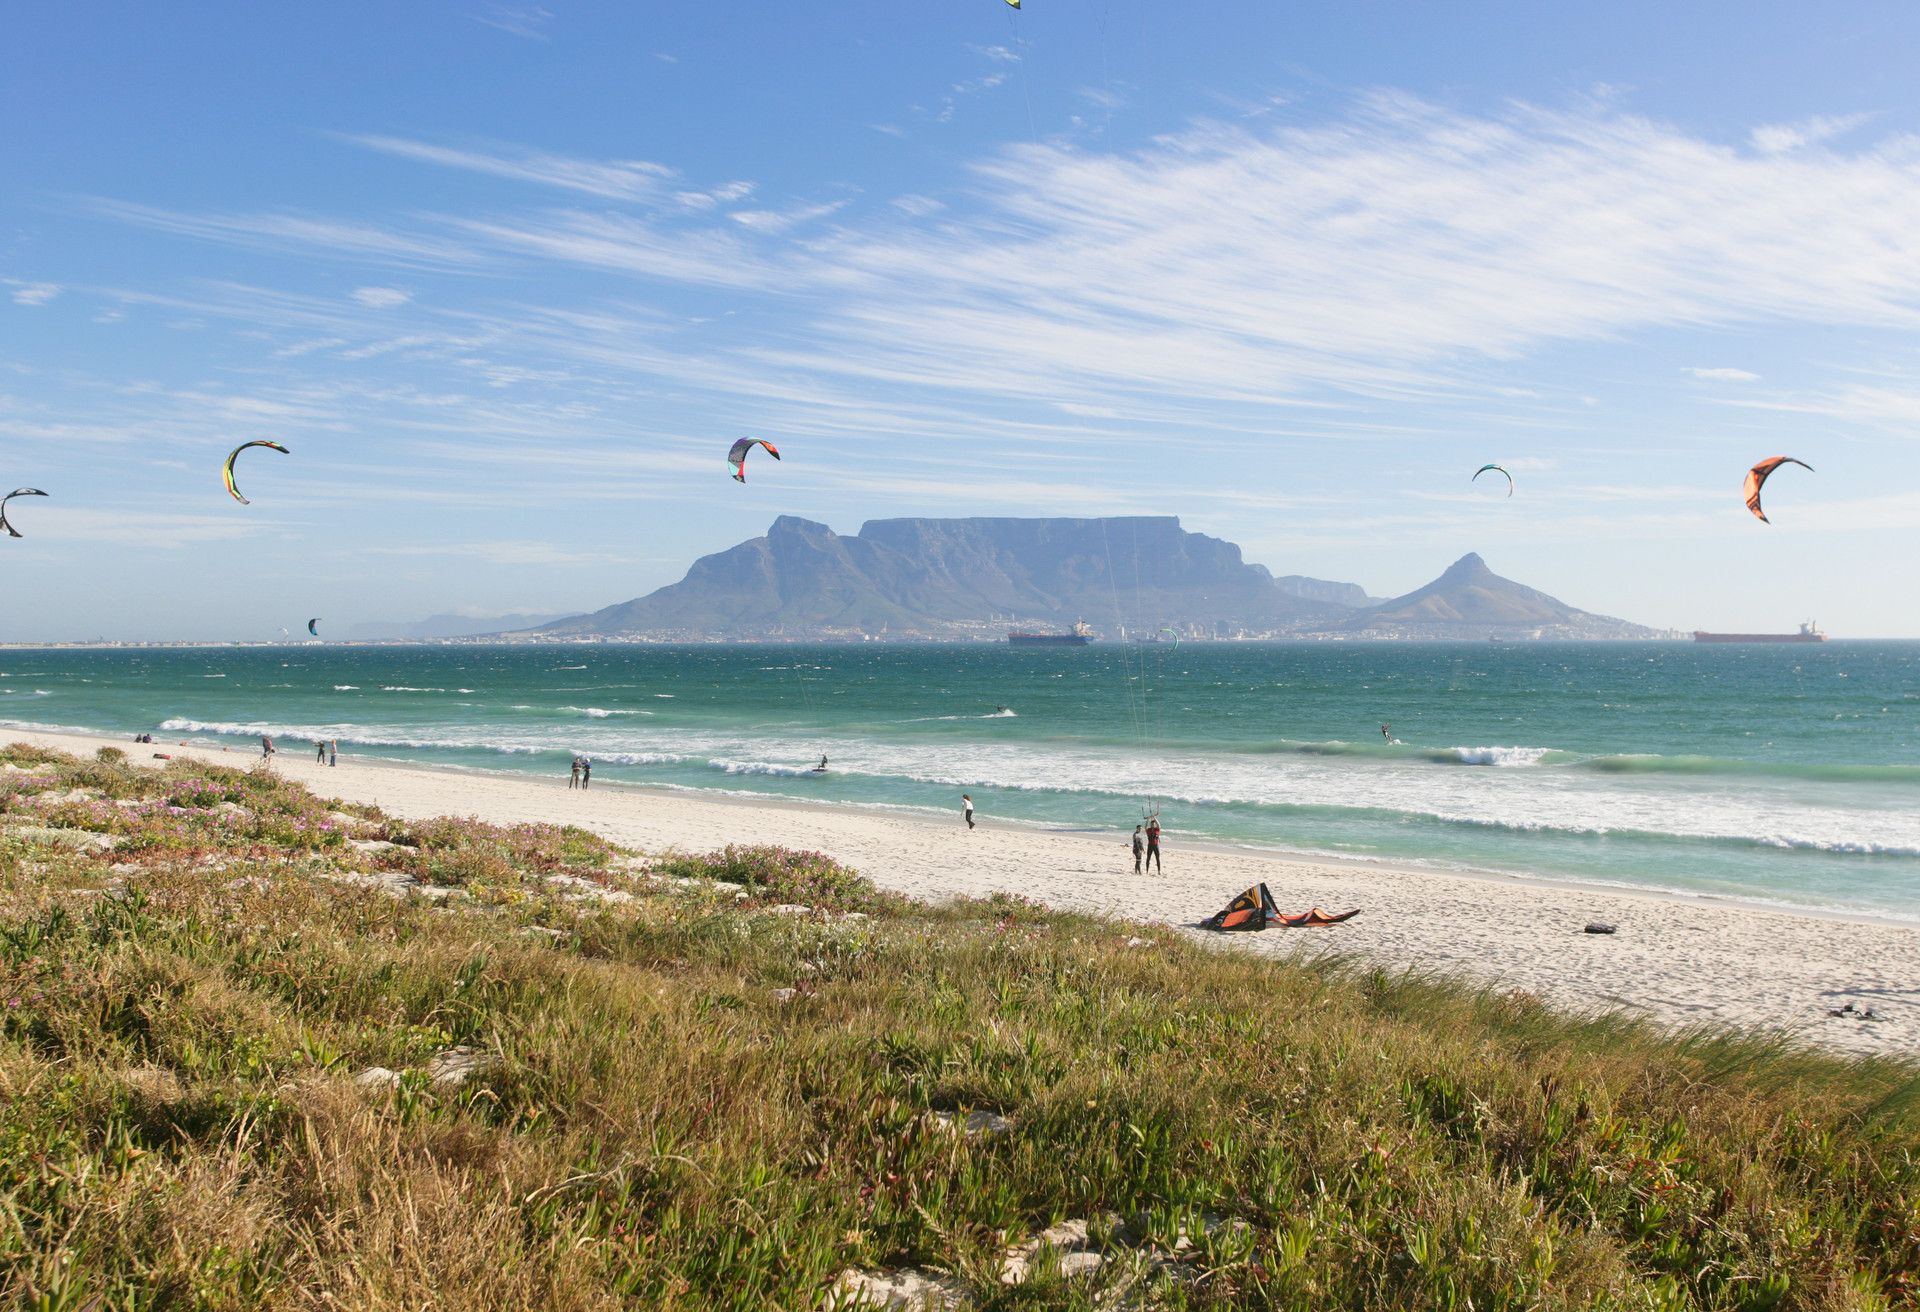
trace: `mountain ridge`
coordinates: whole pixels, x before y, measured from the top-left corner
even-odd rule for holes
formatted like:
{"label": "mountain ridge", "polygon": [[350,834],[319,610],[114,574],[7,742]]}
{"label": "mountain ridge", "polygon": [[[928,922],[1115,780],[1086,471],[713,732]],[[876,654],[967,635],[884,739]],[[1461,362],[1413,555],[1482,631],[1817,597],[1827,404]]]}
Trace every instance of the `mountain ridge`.
{"label": "mountain ridge", "polygon": [[868,520],[856,535],[840,535],[823,523],[782,514],[765,534],[696,560],[682,579],[641,597],[515,634],[521,639],[771,640],[996,639],[1011,627],[1060,630],[1084,620],[1104,639],[1152,637],[1164,629],[1188,637],[1650,637],[1654,630],[1580,610],[1492,572],[1477,553],[1468,553],[1427,586],[1382,602],[1356,585],[1291,575],[1276,579],[1265,566],[1245,561],[1238,545],[1182,528],[1177,517],[896,519]]}

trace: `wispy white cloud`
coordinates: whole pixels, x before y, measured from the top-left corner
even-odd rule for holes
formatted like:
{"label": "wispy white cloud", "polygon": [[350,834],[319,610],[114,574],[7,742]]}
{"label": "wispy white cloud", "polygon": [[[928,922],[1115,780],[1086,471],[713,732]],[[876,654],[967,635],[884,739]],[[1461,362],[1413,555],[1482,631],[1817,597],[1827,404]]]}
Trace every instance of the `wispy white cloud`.
{"label": "wispy white cloud", "polygon": [[275,251],[448,268],[472,268],[482,262],[482,254],[433,235],[410,233],[369,224],[292,214],[192,215],[155,207],[110,200],[96,200],[89,203],[97,214],[141,227],[204,240]]}
{"label": "wispy white cloud", "polygon": [[13,289],[10,294],[15,303],[25,306],[38,306],[46,304],[57,296],[63,290],[58,284],[39,282],[24,282],[11,279],[0,279],[0,283]]}
{"label": "wispy white cloud", "polygon": [[352,144],[418,161],[625,200],[653,200],[662,195],[664,186],[678,174],[671,168],[647,161],[591,161],[537,151],[500,148],[491,150],[454,148],[397,137],[367,134],[343,138]]}
{"label": "wispy white cloud", "polygon": [[351,293],[352,299],[362,305],[375,309],[390,308],[404,304],[412,299],[412,292],[390,287],[371,286],[359,288]]}
{"label": "wispy white cloud", "polygon": [[538,6],[519,6],[502,3],[497,0],[486,0],[480,11],[469,16],[484,24],[520,37],[544,41],[551,40],[541,29],[554,17],[552,13]]}
{"label": "wispy white cloud", "polygon": [[1755,149],[1765,154],[1776,154],[1798,149],[1847,133],[1869,121],[1874,115],[1862,113],[1844,116],[1817,116],[1792,124],[1762,125],[1752,130],[1750,139]]}
{"label": "wispy white cloud", "polygon": [[1745,370],[1731,367],[1710,368],[1689,367],[1681,371],[1697,379],[1720,381],[1757,381],[1761,375]]}

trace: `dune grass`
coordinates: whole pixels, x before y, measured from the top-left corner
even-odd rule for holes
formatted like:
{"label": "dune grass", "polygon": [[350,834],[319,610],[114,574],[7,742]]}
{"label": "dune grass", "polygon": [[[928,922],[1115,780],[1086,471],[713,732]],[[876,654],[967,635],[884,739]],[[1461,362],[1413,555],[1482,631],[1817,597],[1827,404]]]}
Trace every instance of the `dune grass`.
{"label": "dune grass", "polygon": [[[0,755],[0,1043],[0,1280],[19,1306],[46,1309],[287,1308],[812,1308],[842,1269],[947,1272],[981,1307],[1866,1308],[1911,1305],[1920,1261],[1920,1123],[1912,1069],[1729,1035],[1675,1036],[1619,1019],[1565,1017],[1532,999],[1329,961],[1290,963],[1198,946],[1170,930],[1055,914],[1008,897],[930,908],[887,895],[817,855],[751,848],[660,858],[657,872],[582,830],[449,819],[414,825],[321,801],[279,778],[175,762],[161,771],[15,748]],[[999,1279],[1006,1246],[1066,1218],[1088,1218],[1113,1259],[1083,1278],[1042,1268],[1019,1286]],[[370,886],[397,872],[467,893],[435,902]],[[1001,1113],[1005,1132],[961,1135],[929,1112]],[[479,1061],[464,1083],[434,1082],[432,1059],[460,1047]],[[50,829],[113,836],[111,850],[50,842]]]}

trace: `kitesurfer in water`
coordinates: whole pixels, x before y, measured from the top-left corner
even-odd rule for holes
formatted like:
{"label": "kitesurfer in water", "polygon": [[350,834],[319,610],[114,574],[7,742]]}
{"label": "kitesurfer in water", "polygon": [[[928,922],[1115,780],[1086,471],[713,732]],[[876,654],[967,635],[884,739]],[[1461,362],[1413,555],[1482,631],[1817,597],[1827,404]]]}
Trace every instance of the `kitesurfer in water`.
{"label": "kitesurfer in water", "polygon": [[828,758],[826,754],[823,754],[814,770],[817,773],[823,773],[827,771],[828,767]]}
{"label": "kitesurfer in water", "polygon": [[1381,729],[1383,739],[1390,743],[1392,742],[1391,733],[1391,728],[1390,724],[1382,724]]}

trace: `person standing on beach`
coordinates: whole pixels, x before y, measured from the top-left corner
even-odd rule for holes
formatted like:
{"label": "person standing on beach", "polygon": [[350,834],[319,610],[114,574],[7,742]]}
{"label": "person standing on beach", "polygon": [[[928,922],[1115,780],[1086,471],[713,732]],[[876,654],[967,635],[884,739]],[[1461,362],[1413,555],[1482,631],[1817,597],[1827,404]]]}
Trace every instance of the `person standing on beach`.
{"label": "person standing on beach", "polygon": [[267,760],[269,764],[276,749],[270,736],[262,735],[262,749],[263,759]]}
{"label": "person standing on beach", "polygon": [[316,760],[317,764],[325,764],[327,752],[326,748],[326,744],[324,740],[317,740],[315,745],[317,753]]}
{"label": "person standing on beach", "polygon": [[581,777],[580,788],[585,789],[590,786],[591,768],[591,762],[590,758],[581,757]]}
{"label": "person standing on beach", "polygon": [[329,755],[328,764],[330,768],[337,767],[337,740],[331,740],[329,746]]}
{"label": "person standing on beach", "polygon": [[967,827],[970,831],[975,828],[974,813],[974,808],[971,796],[963,793],[962,802],[962,813]]}
{"label": "person standing on beach", "polygon": [[1143,856],[1145,849],[1145,841],[1143,833],[1143,826],[1137,825],[1131,839],[1131,844],[1134,863],[1134,874],[1139,875],[1143,870]]}
{"label": "person standing on beach", "polygon": [[574,789],[580,787],[581,759],[577,754],[572,761],[569,788]]}
{"label": "person standing on beach", "polygon": [[1146,841],[1146,865],[1150,868],[1157,868],[1162,875],[1164,871],[1161,861],[1161,851],[1160,846],[1161,828],[1157,815],[1149,818],[1145,831]]}

